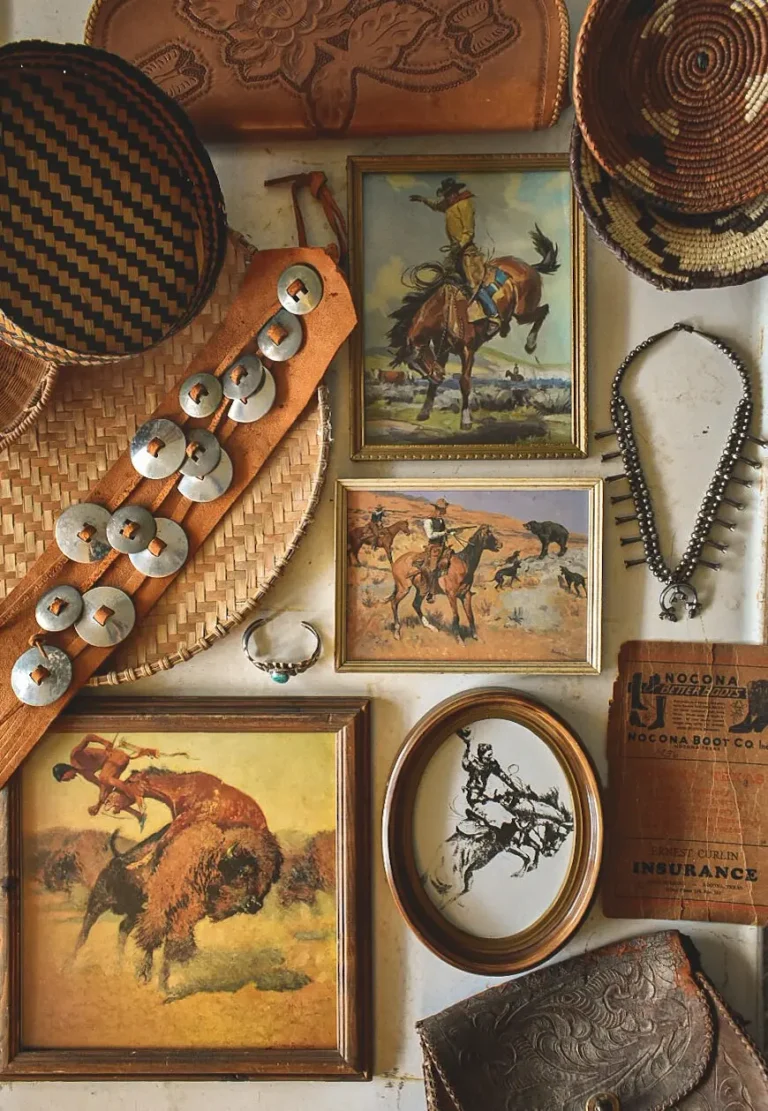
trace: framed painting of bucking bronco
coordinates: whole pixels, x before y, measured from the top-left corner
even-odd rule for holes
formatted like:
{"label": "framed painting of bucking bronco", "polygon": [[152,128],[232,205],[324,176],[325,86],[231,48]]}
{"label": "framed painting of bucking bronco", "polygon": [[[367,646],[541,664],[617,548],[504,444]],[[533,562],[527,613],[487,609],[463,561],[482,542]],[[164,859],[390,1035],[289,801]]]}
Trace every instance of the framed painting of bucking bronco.
{"label": "framed painting of bucking bronco", "polygon": [[368,705],[363,699],[265,699],[83,700],[57,720],[0,796],[7,836],[2,842],[0,914],[0,1080],[109,1077],[201,1079],[263,1077],[369,1079],[371,1074],[370,828]]}
{"label": "framed painting of bucking bronco", "polygon": [[337,573],[336,664],[338,670],[595,673],[600,671],[602,492],[600,479],[444,480],[340,480],[337,489],[336,569]]}
{"label": "framed painting of bucking bronco", "polygon": [[586,457],[585,224],[573,194],[566,155],[464,156],[349,158],[352,287],[360,320],[351,342],[353,459]]}

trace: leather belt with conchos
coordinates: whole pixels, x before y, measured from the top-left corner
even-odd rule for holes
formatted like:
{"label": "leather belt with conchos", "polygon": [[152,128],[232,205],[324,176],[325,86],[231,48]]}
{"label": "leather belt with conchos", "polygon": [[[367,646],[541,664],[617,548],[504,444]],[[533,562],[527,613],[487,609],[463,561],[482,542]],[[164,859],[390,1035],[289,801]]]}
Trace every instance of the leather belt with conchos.
{"label": "leather belt with conchos", "polygon": [[78,504],[65,509],[55,523],[55,539],[0,607],[0,787],[5,783],[66,704],[148,611],[252,480],[308,404],[335,353],[353,329],[356,319],[349,288],[334,261],[323,249],[290,248],[256,253],[225,320],[130,442],[130,448]]}

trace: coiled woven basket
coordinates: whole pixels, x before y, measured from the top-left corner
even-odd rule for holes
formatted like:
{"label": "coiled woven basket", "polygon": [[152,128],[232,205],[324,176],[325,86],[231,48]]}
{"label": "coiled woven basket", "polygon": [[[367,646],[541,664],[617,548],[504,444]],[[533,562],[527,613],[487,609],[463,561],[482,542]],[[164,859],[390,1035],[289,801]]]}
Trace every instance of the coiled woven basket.
{"label": "coiled woven basket", "polygon": [[574,104],[581,131],[592,153],[610,176],[638,195],[644,195],[674,211],[705,214],[732,209],[768,191],[768,4],[761,0],[592,0],[577,40],[574,75]]}

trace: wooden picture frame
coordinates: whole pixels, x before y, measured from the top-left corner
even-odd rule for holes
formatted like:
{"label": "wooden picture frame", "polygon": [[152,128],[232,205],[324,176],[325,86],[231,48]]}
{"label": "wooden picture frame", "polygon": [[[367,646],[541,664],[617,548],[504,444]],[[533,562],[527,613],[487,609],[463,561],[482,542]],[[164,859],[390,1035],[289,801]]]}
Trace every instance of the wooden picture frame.
{"label": "wooden picture frame", "polygon": [[[465,155],[350,157],[348,163],[351,286],[360,322],[350,340],[352,456],[355,460],[415,459],[584,458],[587,453],[586,224],[571,185],[568,154]],[[390,335],[394,312],[446,267],[452,279],[436,292],[446,303],[434,302],[435,334],[405,329],[410,346]],[[471,210],[460,213],[458,239],[453,238],[445,205],[455,196]],[[451,246],[464,241],[469,232],[476,260],[465,275],[467,265]],[[497,314],[495,330],[476,318],[478,304]],[[445,198],[445,183],[458,180],[463,191]],[[427,372],[441,384],[433,397]],[[414,198],[425,202],[433,213],[411,203]],[[481,278],[483,261],[486,266],[486,289]],[[464,392],[462,366],[469,371]]]}
{"label": "wooden picture frame", "polygon": [[[411,929],[432,952],[457,968],[480,975],[508,975],[523,972],[551,957],[577,930],[594,900],[601,862],[603,825],[598,782],[589,757],[568,725],[540,702],[507,688],[482,688],[463,692],[437,705],[418,722],[406,738],[390,773],[384,806],[382,836],[386,874],[398,908]],[[510,936],[481,937],[466,931],[444,916],[427,892],[428,876],[417,864],[414,842],[414,811],[421,781],[432,758],[451,736],[482,721],[510,720],[535,734],[550,749],[562,769],[574,804],[572,814],[573,850],[565,880],[546,911],[524,930]],[[526,770],[520,765],[519,780],[525,781]],[[469,803],[462,823],[471,815]]]}
{"label": "wooden picture frame", "polygon": [[[323,880],[311,879],[323,896],[323,914],[330,916],[331,932],[322,943],[309,933],[301,945],[329,945],[330,986],[323,998],[333,1010],[327,1016],[313,994],[306,1026],[312,1036],[315,1022],[333,1031],[336,1045],[315,1048],[310,1044],[251,1049],[247,1043],[237,1048],[238,1031],[227,1045],[227,1032],[219,1033],[216,1046],[208,1048],[198,1040],[194,1047],[163,1046],[78,1048],[27,1044],[24,1036],[25,952],[21,938],[27,930],[28,889],[34,877],[25,874],[22,836],[24,799],[40,797],[26,792],[38,790],[35,782],[24,788],[24,777],[35,750],[0,795],[0,878],[0,1081],[55,1079],[280,1079],[369,1080],[372,1072],[372,1005],[370,851],[371,796],[369,734],[369,704],[366,699],[338,698],[286,699],[82,699],[67,710],[39,745],[65,743],[56,739],[62,733],[75,740],[90,732],[112,736],[183,733],[192,757],[206,744],[220,744],[224,766],[233,771],[232,760],[240,760],[246,741],[259,753],[260,782],[269,783],[269,768],[282,768],[280,752],[284,745],[286,769],[282,776],[299,775],[290,768],[290,733],[303,753],[315,753],[315,736],[323,748],[323,767],[331,777],[322,783],[326,810],[335,816],[335,852],[330,849],[335,895]],[[258,991],[260,1008],[268,1008],[270,999],[299,1009],[303,1004],[292,1002],[297,993],[272,984],[262,987],[256,983],[196,988],[185,996],[165,997],[162,1014],[170,1023],[177,998],[194,1006],[194,1015],[184,1020],[209,1035],[213,1020],[206,1023],[208,1000],[228,1007],[244,991]],[[235,924],[250,937],[261,921],[251,909],[244,913],[241,905],[233,916],[197,922],[213,931]],[[273,902],[272,917],[294,912],[313,927],[315,911],[305,893],[301,902],[284,912],[283,902]],[[305,856],[291,858],[282,840],[283,867],[297,858],[305,869],[281,876],[280,882],[308,882]],[[281,799],[291,799],[290,791],[302,789],[303,780],[278,780]],[[47,775],[51,790],[72,790],[73,782],[57,783]],[[154,767],[132,775],[158,775],[169,771],[168,767]],[[80,779],[73,785],[81,792],[87,787],[96,797],[97,787]],[[218,907],[219,888],[208,887],[204,894]],[[224,953],[224,959],[235,963],[242,954],[238,947]],[[284,898],[276,882],[263,900]],[[242,1004],[245,1014],[257,1012],[249,995]],[[104,943],[94,931],[97,947],[95,960],[101,959]],[[293,1010],[283,1018],[287,1029],[292,1030],[293,1016],[301,1011]],[[152,980],[139,989],[151,994],[160,990]],[[140,870],[147,860],[148,848],[143,858],[131,850],[130,860],[139,859]],[[300,803],[305,808],[315,789],[311,784]],[[136,947],[135,935],[129,938],[128,960]],[[102,929],[116,929],[113,920],[107,915]],[[229,838],[232,827],[222,822],[222,837]],[[325,985],[304,976],[311,989]],[[307,967],[312,971],[320,962],[319,955]],[[190,764],[195,771],[204,770],[205,764]],[[278,788],[272,787],[273,810]],[[178,821],[179,809],[166,830]],[[230,733],[234,748],[225,747]],[[229,883],[216,874],[215,883]],[[99,1023],[99,1013],[93,1013],[93,1024]],[[159,755],[181,757],[178,752]],[[157,857],[150,856],[152,869]],[[47,923],[54,920],[41,913]],[[164,850],[169,856],[172,845]]]}
{"label": "wooden picture frame", "polygon": [[[602,480],[569,478],[338,480],[336,490],[336,612],[335,661],[337,670],[351,671],[599,674],[601,664],[602,557]],[[454,551],[483,539],[479,526],[491,531],[468,575],[461,580],[457,594],[454,570],[449,581],[438,574],[429,584],[416,575],[416,562],[427,555],[426,523],[440,497],[449,503],[444,513]],[[377,507],[385,512],[386,546],[370,535],[371,516]],[[565,540],[565,545],[529,530],[528,525],[552,526],[548,533]],[[403,559],[412,563],[401,572]]]}

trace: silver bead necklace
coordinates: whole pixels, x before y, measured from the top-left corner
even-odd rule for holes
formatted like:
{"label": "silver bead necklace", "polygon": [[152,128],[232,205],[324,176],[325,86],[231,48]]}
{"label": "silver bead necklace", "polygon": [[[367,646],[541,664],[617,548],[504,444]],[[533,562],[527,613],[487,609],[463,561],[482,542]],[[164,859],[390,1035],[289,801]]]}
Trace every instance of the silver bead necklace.
{"label": "silver bead necklace", "polygon": [[[737,525],[720,515],[723,505],[741,511],[746,504],[727,495],[727,487],[733,483],[749,489],[754,483],[734,474],[739,464],[760,470],[761,464],[742,454],[747,440],[765,449],[768,443],[748,434],[753,412],[752,390],[746,365],[720,338],[685,323],[677,323],[672,327],[650,336],[627,355],[614,377],[611,394],[612,429],[596,434],[596,440],[615,435],[619,450],[602,454],[603,462],[621,457],[624,465],[623,473],[606,477],[608,483],[627,481],[630,493],[610,497],[612,505],[632,500],[635,513],[616,517],[616,523],[620,525],[637,522],[639,535],[621,538],[621,546],[643,544],[644,557],[625,560],[625,568],[647,565],[663,586],[660,598],[660,619],[678,621],[677,605],[682,604],[691,618],[702,610],[696,591],[690,581],[699,565],[718,571],[721,565],[702,557],[706,547],[725,553],[729,546],[712,538],[711,534],[717,527],[731,532]],[[671,567],[662,555],[652,501],[640,460],[629,405],[621,390],[625,375],[637,356],[667,336],[680,331],[694,333],[711,343],[729,359],[740,376],[743,392],[737,406],[726,444],[700,507],[690,540],[677,566]]]}

